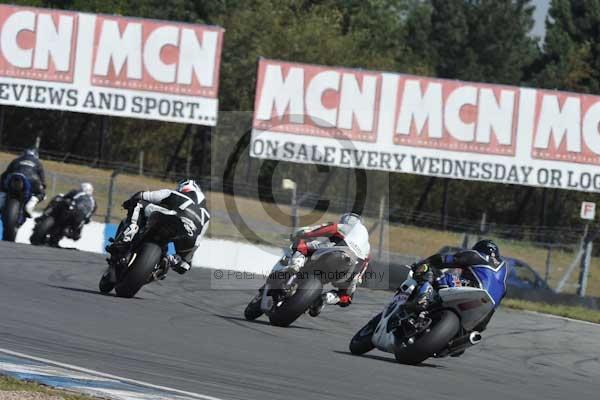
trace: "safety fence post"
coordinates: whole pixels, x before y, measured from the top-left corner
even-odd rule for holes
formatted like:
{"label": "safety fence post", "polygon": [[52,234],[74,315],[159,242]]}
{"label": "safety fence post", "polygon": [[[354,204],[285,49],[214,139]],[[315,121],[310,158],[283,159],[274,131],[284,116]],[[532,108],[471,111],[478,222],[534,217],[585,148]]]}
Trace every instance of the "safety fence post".
{"label": "safety fence post", "polygon": [[114,170],[111,175],[109,184],[108,199],[107,210],[105,218],[105,223],[109,224],[111,220],[114,195],[114,193],[116,185],[116,179],[118,175],[121,172],[118,170]]}

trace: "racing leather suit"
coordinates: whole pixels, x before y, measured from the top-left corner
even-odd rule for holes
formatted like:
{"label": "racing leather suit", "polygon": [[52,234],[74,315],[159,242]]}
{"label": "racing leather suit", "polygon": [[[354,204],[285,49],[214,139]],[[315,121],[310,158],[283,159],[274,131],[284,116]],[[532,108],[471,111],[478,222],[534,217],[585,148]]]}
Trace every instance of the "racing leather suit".
{"label": "racing leather suit", "polygon": [[191,267],[193,256],[198,247],[201,240],[209,226],[210,215],[206,208],[206,201],[203,193],[182,193],[172,190],[165,189],[154,191],[138,192],[123,204],[125,208],[130,210],[125,224],[120,227],[115,243],[131,241],[149,216],[153,213],[161,213],[165,215],[172,216],[183,226],[188,236],[174,240],[176,255],[167,256],[167,260],[170,267],[180,274],[187,272]]}
{"label": "racing leather suit", "polygon": [[97,208],[97,205],[94,198],[82,191],[76,190],[72,190],[64,195],[57,195],[48,206],[48,208],[52,208],[57,202],[64,200],[72,200],[78,212],[76,215],[76,220],[66,236],[76,241],[80,239],[83,226],[89,223],[93,214],[94,214]]}
{"label": "racing leather suit", "polygon": [[293,253],[289,261],[289,267],[297,271],[304,266],[307,259],[318,249],[332,247],[338,245],[346,245],[354,249],[359,253],[358,260],[358,265],[351,279],[341,284],[334,283],[338,290],[328,292],[323,295],[323,301],[328,304],[336,304],[345,307],[351,304],[353,295],[358,285],[361,281],[368,266],[370,248],[368,231],[362,223],[351,225],[335,223],[330,223],[316,226],[304,228],[291,235]]}
{"label": "racing leather suit", "polygon": [[[444,288],[466,286],[476,287],[488,291],[497,308],[506,293],[506,286],[505,281],[508,274],[508,265],[502,258],[498,259],[484,255],[474,250],[465,250],[449,255],[436,254],[412,266],[414,277],[421,284],[415,303],[416,308],[424,311],[435,298],[435,291]],[[494,309],[487,317],[475,330],[481,332],[485,329],[493,314]],[[494,285],[493,279],[501,280],[501,284]],[[487,277],[484,272],[489,272]]]}
{"label": "racing leather suit", "polygon": [[31,182],[32,197],[25,206],[27,213],[31,215],[31,212],[36,205],[45,198],[45,190],[46,186],[45,181],[45,175],[43,167],[39,159],[29,154],[23,154],[11,162],[6,169],[0,176],[0,210],[3,209],[6,197],[6,181],[9,176],[16,173],[23,174]]}

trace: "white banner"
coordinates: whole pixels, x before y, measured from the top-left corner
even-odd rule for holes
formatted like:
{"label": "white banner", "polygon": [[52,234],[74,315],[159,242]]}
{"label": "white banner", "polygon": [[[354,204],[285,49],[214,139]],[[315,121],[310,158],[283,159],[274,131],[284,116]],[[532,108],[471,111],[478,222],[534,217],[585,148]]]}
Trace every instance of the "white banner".
{"label": "white banner", "polygon": [[0,104],[159,120],[212,126],[216,125],[218,105],[218,83],[223,34],[223,28],[189,24],[23,7],[0,5]]}
{"label": "white banner", "polygon": [[252,157],[353,168],[371,169],[461,179],[600,192],[600,97],[570,93],[437,79],[398,74],[299,64],[261,59],[258,74],[252,138],[250,152]]}

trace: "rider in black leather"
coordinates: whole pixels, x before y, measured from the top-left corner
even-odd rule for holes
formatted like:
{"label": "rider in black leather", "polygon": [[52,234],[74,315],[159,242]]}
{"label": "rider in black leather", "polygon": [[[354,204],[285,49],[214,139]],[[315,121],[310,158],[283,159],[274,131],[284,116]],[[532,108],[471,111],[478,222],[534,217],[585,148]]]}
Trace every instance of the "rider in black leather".
{"label": "rider in black leather", "polygon": [[59,201],[64,200],[72,200],[74,205],[77,209],[78,213],[75,214],[75,220],[72,227],[68,230],[67,235],[69,238],[76,241],[80,239],[83,226],[91,222],[91,218],[97,209],[97,205],[93,195],[93,185],[87,181],[81,184],[79,189],[70,190],[66,195],[57,195],[48,206],[51,207]]}
{"label": "rider in black leather", "polygon": [[[206,199],[199,186],[192,180],[184,180],[179,182],[175,191],[167,189],[143,192],[139,192],[123,203],[123,207],[130,210],[126,223],[121,226],[114,243],[106,249],[110,253],[113,246],[117,246],[131,241],[137,233],[149,215],[156,212],[171,216],[187,231],[187,237],[174,241],[176,254],[167,256],[165,260],[166,265],[180,274],[184,274],[190,269],[193,256],[198,247],[200,241],[208,228],[210,216],[206,208]],[[134,206],[145,203],[141,210]]]}
{"label": "rider in black leather", "polygon": [[5,186],[7,177],[11,174],[18,173],[25,175],[31,183],[32,191],[32,197],[25,206],[26,213],[30,216],[35,206],[45,198],[45,175],[43,166],[39,159],[38,151],[35,149],[27,149],[17,158],[12,161],[4,172],[0,176],[0,210],[3,208],[6,197],[6,190]]}

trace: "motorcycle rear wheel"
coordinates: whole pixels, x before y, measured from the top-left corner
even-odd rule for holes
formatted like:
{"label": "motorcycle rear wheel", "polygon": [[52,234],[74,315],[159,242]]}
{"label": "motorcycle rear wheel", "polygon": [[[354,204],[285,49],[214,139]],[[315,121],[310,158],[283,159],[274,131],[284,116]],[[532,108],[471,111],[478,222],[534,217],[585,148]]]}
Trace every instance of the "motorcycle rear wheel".
{"label": "motorcycle rear wheel", "polygon": [[141,245],[137,252],[135,258],[120,281],[115,286],[115,290],[118,297],[133,298],[142,287],[142,286],[149,282],[155,269],[156,265],[160,262],[162,255],[162,250],[160,246],[154,243],[146,242]]}
{"label": "motorcycle rear wheel", "polygon": [[268,316],[271,324],[275,326],[286,327],[290,325],[304,313],[321,295],[323,290],[323,286],[320,280],[308,278],[307,279],[298,279],[298,289],[294,295],[286,299],[282,305],[270,312]]}
{"label": "motorcycle rear wheel", "polygon": [[37,222],[34,228],[30,241],[32,245],[42,245],[46,244],[47,240],[46,236],[48,235],[54,224],[54,218],[50,216],[46,216]]}
{"label": "motorcycle rear wheel", "polygon": [[17,236],[18,224],[19,217],[21,210],[21,205],[19,200],[12,198],[8,198],[5,204],[2,215],[3,229],[3,240],[5,241],[14,242]]}
{"label": "motorcycle rear wheel", "polygon": [[430,357],[444,349],[448,344],[456,335],[460,328],[460,321],[458,317],[454,312],[447,310],[443,310],[431,315],[433,321],[428,332],[423,334],[412,344],[410,344],[406,347],[396,350],[394,354],[396,359],[399,363],[413,365],[419,364]]}

